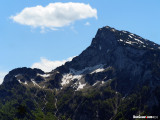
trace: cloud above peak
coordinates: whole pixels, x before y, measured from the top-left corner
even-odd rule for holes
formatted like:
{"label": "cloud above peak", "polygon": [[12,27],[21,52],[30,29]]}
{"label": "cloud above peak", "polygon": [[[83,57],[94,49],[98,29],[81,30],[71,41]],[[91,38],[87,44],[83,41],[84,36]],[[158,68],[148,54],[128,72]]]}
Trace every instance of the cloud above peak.
{"label": "cloud above peak", "polygon": [[35,27],[48,28],[52,29],[62,27],[69,25],[77,20],[85,19],[90,18],[96,18],[97,20],[97,10],[93,8],[88,4],[80,3],[72,3],[74,2],[64,3],[59,2],[55,3],[51,3],[48,5],[44,7],[39,5],[34,7],[30,7],[24,8],[21,12],[14,16],[9,17],[14,21],[20,24]]}

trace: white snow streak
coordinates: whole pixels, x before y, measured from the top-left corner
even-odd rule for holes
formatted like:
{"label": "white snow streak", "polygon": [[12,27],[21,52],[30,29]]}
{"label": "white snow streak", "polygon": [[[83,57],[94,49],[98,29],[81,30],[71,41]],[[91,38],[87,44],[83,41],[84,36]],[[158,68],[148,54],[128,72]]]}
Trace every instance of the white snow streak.
{"label": "white snow streak", "polygon": [[37,87],[42,88],[33,80],[35,79],[31,79],[31,80],[34,85],[35,86],[39,86]]}
{"label": "white snow streak", "polygon": [[143,42],[138,39],[135,38],[135,40],[143,44],[145,44]]}
{"label": "white snow streak", "polygon": [[77,80],[81,79],[82,75],[73,75],[69,73],[70,74],[64,74],[63,76],[61,85],[63,86],[67,84],[69,84],[69,82],[75,79],[79,79]]}
{"label": "white snow streak", "polygon": [[77,89],[77,91],[83,89],[84,87],[85,85],[86,87],[86,82],[85,84],[79,83],[79,85]]}
{"label": "white snow streak", "polygon": [[27,85],[28,85],[27,81],[26,80],[24,84]]}
{"label": "white snow streak", "polygon": [[37,74],[37,76],[45,77],[49,77],[51,75],[49,74]]}
{"label": "white snow streak", "polygon": [[91,73],[91,74],[95,73],[102,72],[106,69],[102,68],[98,68],[100,69],[97,69],[92,72]]}
{"label": "white snow streak", "polygon": [[21,82],[19,78],[18,82],[21,84],[23,83]]}

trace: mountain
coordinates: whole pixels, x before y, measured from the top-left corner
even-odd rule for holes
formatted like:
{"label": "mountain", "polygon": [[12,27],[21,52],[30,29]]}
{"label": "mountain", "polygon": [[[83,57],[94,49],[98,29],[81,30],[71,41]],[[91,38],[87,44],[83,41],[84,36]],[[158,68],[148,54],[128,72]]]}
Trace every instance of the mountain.
{"label": "mountain", "polygon": [[93,39],[91,45],[83,51],[80,55],[75,57],[72,61],[66,63],[50,72],[46,73],[39,69],[23,68],[18,68],[11,71],[5,76],[3,84],[0,87],[0,110],[0,119],[4,120],[21,119],[25,120],[29,119],[34,120],[85,120],[129,120],[133,119],[133,115],[142,115],[147,116],[149,115],[156,116],[160,115],[159,111],[160,105],[160,45],[157,44],[127,31],[120,31],[107,26],[98,30],[96,35]]}

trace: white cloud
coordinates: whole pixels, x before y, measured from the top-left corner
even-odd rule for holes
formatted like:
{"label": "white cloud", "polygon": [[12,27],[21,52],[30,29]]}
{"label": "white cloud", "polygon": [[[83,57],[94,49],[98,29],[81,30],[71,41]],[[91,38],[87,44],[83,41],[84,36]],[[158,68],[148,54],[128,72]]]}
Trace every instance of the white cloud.
{"label": "white cloud", "polygon": [[5,76],[6,74],[7,76],[7,72],[0,72],[0,83],[1,85]]}
{"label": "white cloud", "polygon": [[65,60],[59,61],[51,61],[45,58],[41,58],[41,61],[33,64],[31,67],[32,68],[38,68],[46,72],[49,72],[54,69],[57,68],[57,67],[62,65],[68,61],[70,61],[75,57],[71,57]]}
{"label": "white cloud", "polygon": [[59,27],[61,27],[69,25],[74,22],[74,21],[93,17],[97,19],[97,10],[93,8],[88,4],[80,3],[75,3],[71,2],[65,3],[58,2],[56,3],[51,3],[48,5],[44,7],[39,5],[34,7],[30,7],[24,8],[21,12],[14,16],[9,17],[14,21],[20,24],[26,25],[34,27],[41,27],[42,29],[46,28],[55,29]]}
{"label": "white cloud", "polygon": [[86,26],[90,26],[90,23],[88,22],[85,23]]}

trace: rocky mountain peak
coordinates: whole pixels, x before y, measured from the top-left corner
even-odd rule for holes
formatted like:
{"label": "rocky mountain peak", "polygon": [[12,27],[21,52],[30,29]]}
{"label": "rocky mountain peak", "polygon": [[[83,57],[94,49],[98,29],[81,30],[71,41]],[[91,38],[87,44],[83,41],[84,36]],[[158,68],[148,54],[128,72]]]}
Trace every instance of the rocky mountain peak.
{"label": "rocky mountain peak", "polygon": [[63,73],[67,73],[72,69],[79,71],[79,70],[83,70],[88,67],[88,68],[91,67],[99,65],[113,66],[117,68],[118,70],[127,69],[129,70],[128,66],[132,65],[133,64],[139,64],[141,63],[140,59],[141,59],[149,53],[147,52],[151,50],[154,51],[159,51],[160,47],[159,45],[143,38],[135,34],[123,30],[121,31],[111,27],[107,26],[99,29],[98,29],[97,33],[93,39],[90,46],[83,51],[80,55],[76,57],[70,62],[68,62],[64,65],[57,68],[57,70],[59,70]]}
{"label": "rocky mountain peak", "polygon": [[135,34],[131,33],[127,31],[121,30],[117,30],[114,28],[107,26],[105,27],[103,27],[99,29],[98,30],[96,35],[95,38],[93,38],[91,46],[92,47],[102,50],[102,49],[105,50],[110,49],[114,49],[119,46],[127,46],[139,48],[144,49],[151,49],[153,50],[160,49],[160,46],[157,44],[153,42],[143,38]]}
{"label": "rocky mountain peak", "polygon": [[[160,46],[135,34],[125,31],[120,31],[108,26],[98,29],[96,36],[93,39],[91,45],[87,48],[79,55],[72,60],[48,73],[44,73],[43,70],[27,68],[18,68],[11,71],[6,76],[3,83],[0,87],[1,99],[2,111],[0,111],[0,116],[7,116],[10,114],[3,114],[3,108],[8,109],[8,101],[12,103],[18,102],[9,108],[14,108],[15,105],[22,105],[26,103],[24,107],[28,110],[27,115],[33,111],[32,117],[36,112],[39,120],[39,115],[44,115],[48,112],[50,113],[45,116],[55,115],[53,119],[57,118],[58,119],[70,118],[74,120],[97,120],[111,119],[115,120],[122,119],[130,120],[135,115],[143,114],[146,115],[160,115],[158,109],[160,106]],[[11,109],[11,113],[20,110]],[[27,119],[36,119],[31,117]],[[44,114],[38,114],[43,112]],[[9,118],[14,118],[13,116]]]}
{"label": "rocky mountain peak", "polygon": [[115,34],[119,31],[115,29],[108,26],[107,26],[99,29],[98,29],[97,33],[95,37],[96,38],[93,38],[91,45],[91,47],[94,47],[99,49],[100,50],[105,49],[103,50],[107,49],[112,48],[117,46],[117,42]]}

